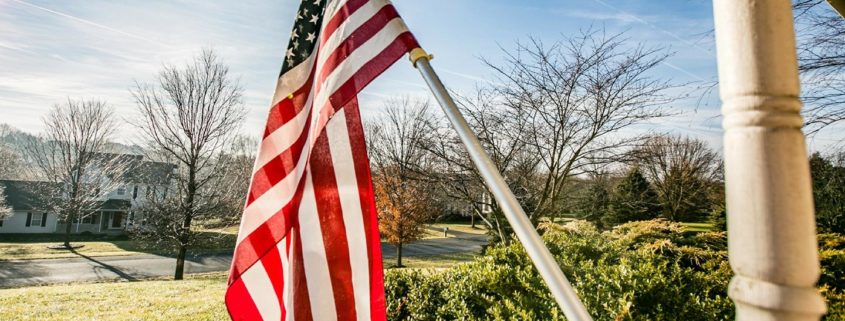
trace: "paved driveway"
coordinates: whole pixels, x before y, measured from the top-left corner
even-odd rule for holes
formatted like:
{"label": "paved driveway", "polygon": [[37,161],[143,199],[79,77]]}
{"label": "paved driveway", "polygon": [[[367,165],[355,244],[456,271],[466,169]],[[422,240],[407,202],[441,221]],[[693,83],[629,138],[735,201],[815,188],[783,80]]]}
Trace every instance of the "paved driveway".
{"label": "paved driveway", "polygon": [[[175,267],[175,259],[171,257],[146,254],[142,255],[103,257],[92,257],[82,256],[78,258],[13,261],[0,261],[0,287],[12,287],[43,284],[113,280],[125,280],[129,281],[158,276],[171,276]],[[414,256],[421,257],[475,251],[479,251],[486,242],[486,237],[482,235],[451,233],[457,235],[449,238],[424,240],[403,247],[403,256]],[[185,273],[195,273],[227,271],[231,263],[231,253],[188,257],[185,267]],[[395,247],[382,243],[382,250],[386,258],[394,257]]]}

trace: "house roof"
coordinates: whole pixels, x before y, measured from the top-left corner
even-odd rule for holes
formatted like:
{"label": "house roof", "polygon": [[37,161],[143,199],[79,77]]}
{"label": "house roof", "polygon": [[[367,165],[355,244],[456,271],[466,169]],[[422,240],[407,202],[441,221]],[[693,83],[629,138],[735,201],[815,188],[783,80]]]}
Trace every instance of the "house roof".
{"label": "house roof", "polygon": [[[3,188],[7,203],[13,210],[44,210],[48,203],[51,199],[51,195],[57,195],[61,184],[41,181],[26,181],[0,180],[0,184]],[[131,207],[131,201],[122,199],[109,199],[98,204],[94,209],[101,210],[124,210]]]}
{"label": "house roof", "polygon": [[131,182],[148,184],[151,185],[165,185],[169,183],[173,172],[176,166],[169,163],[159,162],[143,161],[127,173],[127,180]]}
{"label": "house roof", "polygon": [[131,202],[127,200],[119,199],[110,199],[103,202],[99,205],[97,209],[104,210],[125,210],[131,208]]}
{"label": "house roof", "polygon": [[131,154],[99,153],[96,159],[101,162],[116,162],[126,164],[127,168],[123,176],[124,181],[130,183],[140,183],[152,185],[165,185],[169,183],[172,173],[176,166],[173,164],[162,162],[148,161],[144,159],[144,156]]}
{"label": "house roof", "polygon": [[60,185],[55,183],[39,181],[28,181],[0,180],[0,184],[3,188],[7,203],[13,210],[29,210],[42,209],[48,202],[51,198],[51,195],[56,195],[60,189]]}

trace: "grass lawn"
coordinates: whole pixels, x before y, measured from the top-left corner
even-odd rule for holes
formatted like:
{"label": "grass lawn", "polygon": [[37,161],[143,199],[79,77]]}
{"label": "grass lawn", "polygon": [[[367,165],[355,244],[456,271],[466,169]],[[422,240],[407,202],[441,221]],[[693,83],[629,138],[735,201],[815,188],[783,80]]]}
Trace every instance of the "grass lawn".
{"label": "grass lawn", "polygon": [[426,228],[423,239],[427,239],[444,238],[443,229],[448,227],[450,236],[451,238],[456,234],[464,233],[467,234],[482,235],[487,233],[487,229],[483,222],[477,222],[475,229],[468,223],[441,223],[429,224]]}
{"label": "grass lawn", "polygon": [[[62,245],[63,235],[59,234],[7,236],[0,238],[0,260],[19,260],[65,258],[79,257],[72,251],[48,249],[49,246]],[[174,249],[146,246],[142,243],[129,239],[125,236],[109,237],[87,236],[74,235],[72,244],[84,246],[75,250],[80,254],[92,257],[136,255],[148,253],[166,255],[174,254]],[[212,230],[204,230],[199,232],[199,238],[203,239],[196,243],[203,245],[189,248],[189,254],[198,254],[231,251],[234,247],[237,227]]]}
{"label": "grass lawn", "polygon": [[[52,258],[64,258],[79,257],[75,253],[65,250],[53,250],[48,248],[48,246],[55,245],[61,245],[61,242],[40,242],[38,243],[0,243],[0,260],[22,260]],[[73,242],[74,245],[84,245],[83,247],[75,250],[80,254],[93,257],[100,256],[117,256],[142,254],[142,251],[136,251],[137,247],[134,241],[89,241],[87,242]]]}
{"label": "grass lawn", "polygon": [[[426,257],[402,257],[404,268],[442,269],[448,268],[458,264],[471,261],[480,254],[477,253],[466,252],[462,253],[457,253]],[[394,268],[396,260],[395,258],[387,258],[383,260],[383,266],[386,268]]]}
{"label": "grass lawn", "polygon": [[224,272],[204,275],[192,275],[181,281],[163,281],[159,280],[135,282],[74,284],[32,287],[0,290],[0,320],[42,320],[46,321],[73,320],[228,320],[223,301],[227,276]]}

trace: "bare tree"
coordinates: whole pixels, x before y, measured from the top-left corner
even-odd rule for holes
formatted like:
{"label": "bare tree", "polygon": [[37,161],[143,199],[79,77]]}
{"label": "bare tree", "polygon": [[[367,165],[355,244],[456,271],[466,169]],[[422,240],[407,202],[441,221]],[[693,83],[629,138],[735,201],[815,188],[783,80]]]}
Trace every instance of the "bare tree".
{"label": "bare tree", "polygon": [[27,142],[37,138],[34,136],[26,133],[6,124],[0,124],[0,179],[15,180],[30,180],[35,179],[35,174],[31,166],[28,166],[27,156],[24,150]]}
{"label": "bare tree", "polygon": [[243,212],[245,203],[244,196],[247,195],[251,180],[259,142],[257,138],[244,135],[238,135],[233,140],[222,156],[221,160],[225,169],[223,173],[222,181],[229,185],[229,192],[224,195],[223,203],[227,209],[225,210],[224,215],[220,219],[220,224],[223,226],[237,225]]}
{"label": "bare tree", "polygon": [[[620,160],[625,151],[639,141],[640,137],[626,137],[620,133],[627,128],[666,115],[664,107],[680,98],[669,92],[681,86],[652,76],[651,72],[668,58],[665,50],[648,48],[642,45],[631,46],[622,34],[608,35],[602,32],[588,31],[548,46],[533,38],[527,43],[518,43],[514,51],[504,50],[504,62],[498,63],[484,60],[496,75],[485,98],[474,101],[465,101],[464,112],[493,159],[535,223],[544,217],[551,218],[562,213],[564,194],[573,177],[593,171]],[[458,145],[449,152],[437,153],[457,155],[462,147]]]}
{"label": "bare tree", "polygon": [[64,222],[64,246],[70,249],[70,236],[72,223],[96,212],[107,195],[124,184],[124,174],[128,165],[126,159],[107,153],[107,147],[117,128],[117,122],[113,115],[113,111],[104,101],[94,100],[69,100],[64,104],[54,106],[43,120],[45,131],[44,135],[30,139],[24,145],[24,150],[40,180],[50,182],[52,187],[38,192],[46,195],[45,199],[50,200],[47,208],[58,215],[59,220]]}
{"label": "bare tree", "polygon": [[807,119],[806,126],[809,133],[815,133],[827,126],[839,123],[845,120],[845,57],[845,20],[824,0],[794,0],[793,5],[797,30],[799,62],[799,67],[802,77],[803,100],[807,105],[804,111]]}
{"label": "bare tree", "polygon": [[434,119],[428,110],[428,102],[406,98],[389,100],[385,105],[384,115],[376,120],[368,123],[368,147],[373,174],[380,229],[390,243],[397,247],[397,266],[402,266],[402,251],[403,245],[417,240],[423,235],[425,223],[433,217],[433,194],[435,190],[430,174],[435,171],[433,167],[432,158],[424,148],[433,140]]}
{"label": "bare tree", "polygon": [[18,154],[11,148],[4,144],[0,143],[0,179],[14,179],[19,177],[21,171],[25,169]]}
{"label": "bare tree", "polygon": [[658,195],[665,218],[672,220],[691,220],[702,219],[711,211],[712,201],[711,197],[721,172],[720,157],[701,140],[686,137],[674,136],[653,136],[646,140],[643,145],[633,151],[633,158],[643,173],[652,183]]}
{"label": "bare tree", "polygon": [[[525,123],[507,120],[508,114],[503,112],[494,112],[500,102],[496,100],[497,95],[494,91],[479,87],[473,96],[456,95],[459,107],[473,130],[479,138],[494,163],[502,173],[509,186],[524,206],[528,207],[534,200],[537,190],[539,155],[532,153],[520,138],[526,127]],[[478,216],[488,227],[488,231],[499,240],[508,243],[508,233],[506,220],[501,210],[493,199],[484,195],[489,194],[480,175],[459,138],[449,126],[441,121],[433,144],[425,145],[428,151],[438,159],[438,183],[443,185],[450,196],[469,205],[474,215]]]}
{"label": "bare tree", "polygon": [[232,79],[227,66],[223,64],[213,51],[205,50],[191,62],[182,67],[166,65],[159,74],[157,85],[137,83],[131,91],[139,110],[138,119],[133,123],[140,131],[152,159],[171,163],[176,166],[171,186],[161,191],[156,192],[142,211],[147,215],[148,227],[139,236],[173,245],[177,252],[177,261],[174,279],[183,279],[184,262],[188,248],[195,240],[197,226],[226,214],[226,201],[232,194],[233,185],[225,182],[228,172],[225,152],[234,138],[245,115],[242,99],[243,91],[237,80]]}

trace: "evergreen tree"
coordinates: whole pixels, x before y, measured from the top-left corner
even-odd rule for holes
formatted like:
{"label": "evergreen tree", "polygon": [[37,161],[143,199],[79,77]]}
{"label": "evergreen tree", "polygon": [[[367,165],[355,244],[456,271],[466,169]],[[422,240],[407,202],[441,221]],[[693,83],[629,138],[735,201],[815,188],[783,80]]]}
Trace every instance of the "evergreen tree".
{"label": "evergreen tree", "polygon": [[715,208],[710,212],[709,222],[712,226],[714,231],[727,231],[727,217],[726,208],[724,204],[713,207]]}
{"label": "evergreen tree", "polygon": [[657,218],[661,212],[658,196],[638,167],[633,167],[617,186],[611,196],[607,212],[602,219],[602,223],[607,226],[610,226],[632,221],[647,220]]}
{"label": "evergreen tree", "polygon": [[601,218],[606,214],[609,204],[610,198],[610,194],[608,191],[608,185],[606,179],[602,177],[597,177],[592,180],[582,196],[581,196],[577,206],[580,213],[580,218],[598,224],[596,225],[601,225]]}
{"label": "evergreen tree", "polygon": [[812,178],[814,202],[815,206],[818,229],[824,232],[833,232],[845,234],[845,166],[841,166],[843,157],[841,155],[838,160],[833,157],[827,159],[823,157],[818,153],[814,153],[809,159]]}

